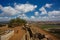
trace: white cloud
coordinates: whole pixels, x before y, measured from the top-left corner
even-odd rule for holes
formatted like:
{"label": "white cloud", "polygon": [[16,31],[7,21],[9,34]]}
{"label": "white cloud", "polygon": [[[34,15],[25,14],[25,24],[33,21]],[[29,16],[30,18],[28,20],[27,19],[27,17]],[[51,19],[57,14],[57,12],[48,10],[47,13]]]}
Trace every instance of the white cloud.
{"label": "white cloud", "polygon": [[35,12],[35,16],[38,16],[39,14],[39,12]]}
{"label": "white cloud", "polygon": [[48,21],[49,19],[49,17],[47,16],[39,16],[38,19],[38,21]]}
{"label": "white cloud", "polygon": [[1,16],[13,16],[19,14],[25,13],[31,11],[33,11],[37,6],[38,5],[26,4],[16,4],[15,2],[14,7],[8,6],[2,7],[0,4],[0,10],[1,8],[2,12],[0,15]]}
{"label": "white cloud", "polygon": [[15,9],[19,11],[22,11],[23,13],[27,12],[32,11],[37,7],[37,5],[25,4],[18,4],[20,5],[15,5]]}
{"label": "white cloud", "polygon": [[[0,20],[4,20],[5,21],[10,19],[5,17],[10,17],[14,16],[15,19],[17,16],[16,17],[15,15],[18,15],[18,16],[19,17],[27,20],[28,19],[30,19],[24,14],[30,11],[36,10],[34,9],[37,8],[37,5],[27,4],[28,3],[24,4],[18,4],[14,3],[14,7],[8,6],[2,7],[4,6],[0,5],[0,11],[1,9],[2,13],[0,13]],[[32,16],[32,18],[33,18],[33,17]]]}
{"label": "white cloud", "polygon": [[[39,16],[38,17],[38,18],[35,17],[34,21],[60,21],[60,9],[59,11],[57,10],[49,11],[47,12],[45,8],[46,7],[41,7],[39,10],[41,11],[41,15]],[[43,14],[47,14],[47,16],[45,15]],[[40,16],[43,15],[45,16]]]}
{"label": "white cloud", "polygon": [[[34,13],[34,16],[32,15],[30,18],[25,13],[35,10],[35,8],[37,8],[37,5],[32,5],[32,4],[16,4],[15,2],[14,7],[11,7],[11,6],[6,6],[4,7],[2,5],[0,5],[0,9],[1,11],[4,11],[0,14],[0,21],[7,21],[11,19],[10,17],[15,15],[17,15],[17,17],[23,18],[21,19],[32,20],[32,21],[51,21],[51,20],[60,20],[59,18],[60,18],[60,11],[55,10],[47,12],[47,10],[45,8],[47,7],[47,8],[51,8],[52,4],[47,4],[45,6],[43,6],[39,9],[41,11],[41,14],[39,15],[39,12],[37,11]],[[40,16],[45,14],[47,14],[48,16]],[[16,16],[14,18],[16,18]],[[3,16],[5,16],[3,17]],[[8,17],[8,16],[10,16]],[[18,14],[18,15],[17,14]]]}
{"label": "white cloud", "polygon": [[8,7],[4,7],[0,10],[4,11],[2,12],[4,16],[4,14],[7,15],[14,15],[18,13],[19,12],[10,6],[6,6]]}
{"label": "white cloud", "polygon": [[43,16],[45,17],[40,16],[38,19],[37,17],[38,21],[59,21],[60,19],[60,17],[50,16]]}
{"label": "white cloud", "polygon": [[41,15],[47,14],[47,12],[45,8],[43,7],[42,6],[39,10],[41,11]]}
{"label": "white cloud", "polygon": [[28,20],[29,18],[28,19],[27,15],[24,14],[16,16],[19,17],[22,19]]}
{"label": "white cloud", "polygon": [[47,4],[43,6],[39,9],[41,11],[41,15],[47,14],[47,12],[45,8],[45,7],[50,8],[51,8],[52,4]]}
{"label": "white cloud", "polygon": [[14,6],[18,4],[16,3],[14,3]]}
{"label": "white cloud", "polygon": [[48,14],[50,16],[60,16],[60,11],[53,10],[55,11],[49,11]]}
{"label": "white cloud", "polygon": [[[51,21],[55,20],[53,21],[60,20],[60,11],[55,10],[51,11],[46,12],[48,11],[44,8],[48,7],[46,8],[51,8],[52,4],[45,4],[47,5],[43,6],[39,9],[41,12],[40,16],[36,17],[35,17],[34,21]],[[38,12],[35,12],[35,16],[39,15],[38,14]],[[41,16],[45,14],[49,16]]]}
{"label": "white cloud", "polygon": [[0,17],[0,21],[8,21],[12,18],[9,17]]}
{"label": "white cloud", "polygon": [[32,19],[32,16],[30,20],[35,21],[49,21],[49,17],[45,16],[44,17],[40,16],[38,18],[34,17]]}
{"label": "white cloud", "polygon": [[35,17],[36,16],[31,16],[31,19],[34,19]]}
{"label": "white cloud", "polygon": [[52,4],[46,4],[45,7],[50,8],[51,8]]}
{"label": "white cloud", "polygon": [[3,8],[1,4],[0,7],[1,10]]}
{"label": "white cloud", "polygon": [[60,11],[54,10],[53,11],[49,11],[48,14],[48,16],[49,20],[53,20],[58,21],[60,20]]}

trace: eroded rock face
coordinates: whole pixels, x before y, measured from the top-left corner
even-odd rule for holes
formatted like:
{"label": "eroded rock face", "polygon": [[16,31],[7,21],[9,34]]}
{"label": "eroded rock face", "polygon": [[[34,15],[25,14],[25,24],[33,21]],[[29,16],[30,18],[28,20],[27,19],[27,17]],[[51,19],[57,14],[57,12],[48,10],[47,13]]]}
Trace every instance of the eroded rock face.
{"label": "eroded rock face", "polygon": [[[28,34],[32,34],[32,37],[28,39],[32,40],[30,39],[35,40],[58,40],[55,36],[44,30],[38,27],[34,26],[30,27],[31,28],[27,27],[28,30],[25,30],[29,33]],[[29,29],[30,30],[31,30],[32,33],[30,33]],[[48,36],[48,37],[45,36],[49,35]],[[37,31],[37,32],[36,33],[36,31]],[[28,38],[28,37],[27,36],[27,38]]]}
{"label": "eroded rock face", "polygon": [[24,40],[40,40],[45,38],[46,39],[45,35],[42,35],[42,34],[38,32],[34,34],[32,30],[30,29],[32,28],[26,27],[22,28],[26,31],[25,38]]}
{"label": "eroded rock face", "polygon": [[0,40],[7,40],[14,35],[14,30],[9,30],[11,31],[5,31],[5,34],[4,34],[0,36]]}

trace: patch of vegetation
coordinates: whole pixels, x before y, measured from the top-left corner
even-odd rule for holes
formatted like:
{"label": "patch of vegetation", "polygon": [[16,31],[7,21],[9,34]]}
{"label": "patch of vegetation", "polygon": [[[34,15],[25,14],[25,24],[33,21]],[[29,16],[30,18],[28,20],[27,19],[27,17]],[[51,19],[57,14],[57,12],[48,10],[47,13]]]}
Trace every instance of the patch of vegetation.
{"label": "patch of vegetation", "polygon": [[8,25],[10,27],[14,27],[23,25],[27,23],[27,21],[23,19],[17,18],[15,19],[11,19]]}
{"label": "patch of vegetation", "polygon": [[55,25],[51,24],[53,25],[49,24],[44,24],[46,25],[41,25],[42,30],[43,29],[52,28],[60,28],[60,25]]}

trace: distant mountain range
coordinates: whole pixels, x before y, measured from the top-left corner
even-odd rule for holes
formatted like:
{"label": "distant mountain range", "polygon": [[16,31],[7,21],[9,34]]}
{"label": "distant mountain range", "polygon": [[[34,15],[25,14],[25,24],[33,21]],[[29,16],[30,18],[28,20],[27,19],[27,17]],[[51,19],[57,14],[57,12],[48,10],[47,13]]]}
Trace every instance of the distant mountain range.
{"label": "distant mountain range", "polygon": [[8,21],[1,21],[0,24],[8,24],[10,22]]}
{"label": "distant mountain range", "polygon": [[[46,24],[60,24],[60,21],[26,21],[29,23],[35,23]],[[0,24],[8,24],[10,22],[8,21],[1,21]]]}
{"label": "distant mountain range", "polygon": [[28,21],[28,23],[36,23],[39,24],[37,23],[42,24],[60,24],[60,21]]}

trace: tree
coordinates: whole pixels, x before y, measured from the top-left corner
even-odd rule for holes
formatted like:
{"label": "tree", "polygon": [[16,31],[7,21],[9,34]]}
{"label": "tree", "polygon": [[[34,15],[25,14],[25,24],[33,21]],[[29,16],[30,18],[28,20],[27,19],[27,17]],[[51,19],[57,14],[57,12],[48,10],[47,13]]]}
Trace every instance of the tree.
{"label": "tree", "polygon": [[11,27],[14,26],[12,27],[23,25],[27,23],[27,21],[23,19],[17,18],[15,19],[11,19],[9,22],[9,26]]}

